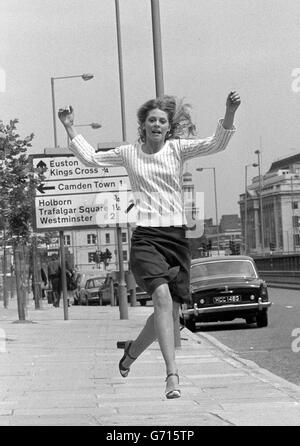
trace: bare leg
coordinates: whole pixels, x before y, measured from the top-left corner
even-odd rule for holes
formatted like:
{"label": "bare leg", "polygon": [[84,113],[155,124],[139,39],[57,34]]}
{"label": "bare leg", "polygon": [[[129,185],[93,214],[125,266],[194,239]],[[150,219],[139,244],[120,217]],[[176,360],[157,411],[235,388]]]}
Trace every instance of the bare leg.
{"label": "bare leg", "polygon": [[174,321],[178,319],[179,317],[180,303],[173,301],[173,319]]}
{"label": "bare leg", "polygon": [[181,342],[180,338],[181,336],[180,331],[179,312],[180,308],[180,304],[177,302],[173,301],[173,314],[174,334],[174,341],[175,349],[180,348],[181,346]]}
{"label": "bare leg", "polygon": [[[155,326],[159,344],[166,366],[166,374],[173,373],[177,373],[177,367],[175,359],[174,334],[173,311],[173,301],[167,284],[163,284],[157,288],[152,296],[154,305],[154,314]],[[167,381],[166,392],[170,390],[178,387],[178,378],[175,376],[170,376]],[[176,315],[176,308],[175,313]]]}
{"label": "bare leg", "polygon": [[167,284],[163,284],[157,288],[152,296],[154,305],[154,322],[160,348],[166,364],[166,372],[169,373],[174,372],[177,370],[175,362],[174,337],[173,324],[173,304],[169,289]]}
{"label": "bare leg", "polygon": [[[154,292],[152,297],[154,308],[154,312],[147,320],[146,324],[135,341],[131,344],[129,352],[132,357],[137,358],[157,337],[166,366],[166,374],[177,374],[177,367],[175,359],[174,332],[174,318],[177,318],[179,313],[179,304],[173,303],[168,284],[161,284]],[[167,380],[166,393],[174,389],[178,389],[178,379],[176,375],[171,375]],[[122,362],[122,364],[125,368],[129,368],[133,361],[128,354]]]}
{"label": "bare leg", "polygon": [[[154,318],[154,313],[148,318],[144,327],[134,342],[131,344],[129,352],[132,357],[136,358],[154,342],[157,338],[155,329]],[[129,368],[133,361],[129,356],[126,356],[122,363],[125,368]]]}

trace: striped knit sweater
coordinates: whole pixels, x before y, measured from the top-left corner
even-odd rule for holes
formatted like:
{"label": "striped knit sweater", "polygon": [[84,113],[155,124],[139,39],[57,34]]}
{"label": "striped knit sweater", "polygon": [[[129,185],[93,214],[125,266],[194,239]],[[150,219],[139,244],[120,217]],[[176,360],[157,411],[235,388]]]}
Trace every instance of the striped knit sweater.
{"label": "striped knit sweater", "polygon": [[236,129],[234,125],[229,131],[222,126],[222,120],[219,120],[215,134],[204,139],[175,139],[167,140],[159,152],[152,154],[144,153],[140,143],[119,146],[108,151],[97,152],[80,134],[73,138],[70,147],[75,156],[86,165],[101,167],[123,166],[127,171],[137,207],[137,225],[157,227],[164,226],[180,226],[186,224],[183,199],[183,168],[184,162],[193,158],[212,154],[224,150]]}

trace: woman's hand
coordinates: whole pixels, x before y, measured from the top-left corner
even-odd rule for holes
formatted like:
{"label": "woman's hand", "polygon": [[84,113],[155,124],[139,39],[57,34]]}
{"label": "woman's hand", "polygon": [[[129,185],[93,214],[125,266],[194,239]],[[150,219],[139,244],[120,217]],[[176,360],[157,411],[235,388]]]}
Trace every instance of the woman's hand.
{"label": "woman's hand", "polygon": [[76,131],[74,126],[73,128],[74,120],[74,110],[72,106],[70,104],[70,106],[63,108],[59,109],[58,116],[64,127],[70,139],[71,140],[77,136],[77,132]]}
{"label": "woman's hand", "polygon": [[227,98],[226,103],[226,110],[222,125],[226,129],[232,129],[234,120],[235,113],[241,102],[240,97],[238,93],[234,91],[231,91]]}
{"label": "woman's hand", "polygon": [[235,113],[237,109],[240,105],[241,104],[241,100],[239,94],[235,91],[231,91],[227,98],[226,103],[226,107],[229,112],[234,113]]}
{"label": "woman's hand", "polygon": [[72,127],[74,122],[74,110],[72,106],[70,104],[70,106],[63,108],[59,109],[58,114],[58,116],[60,120],[65,127]]}

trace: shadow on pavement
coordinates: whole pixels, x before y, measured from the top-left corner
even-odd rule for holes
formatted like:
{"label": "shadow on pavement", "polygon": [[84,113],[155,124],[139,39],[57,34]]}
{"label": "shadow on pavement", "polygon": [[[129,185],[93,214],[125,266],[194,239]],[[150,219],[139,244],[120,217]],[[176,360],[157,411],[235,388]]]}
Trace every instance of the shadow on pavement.
{"label": "shadow on pavement", "polygon": [[244,330],[257,329],[256,324],[249,324],[238,322],[234,322],[236,323],[216,323],[202,324],[198,324],[196,327],[196,332],[200,332],[221,331],[227,331],[232,330],[230,331],[239,330]]}

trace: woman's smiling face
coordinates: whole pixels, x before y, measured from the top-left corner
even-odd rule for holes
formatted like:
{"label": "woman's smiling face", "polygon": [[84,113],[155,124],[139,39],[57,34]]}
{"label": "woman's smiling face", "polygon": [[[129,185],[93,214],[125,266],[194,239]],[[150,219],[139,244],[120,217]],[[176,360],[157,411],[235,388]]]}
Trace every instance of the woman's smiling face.
{"label": "woman's smiling face", "polygon": [[164,143],[167,133],[170,129],[170,125],[167,113],[157,108],[150,111],[149,112],[145,121],[144,126],[146,134],[146,141],[149,141],[157,143]]}

